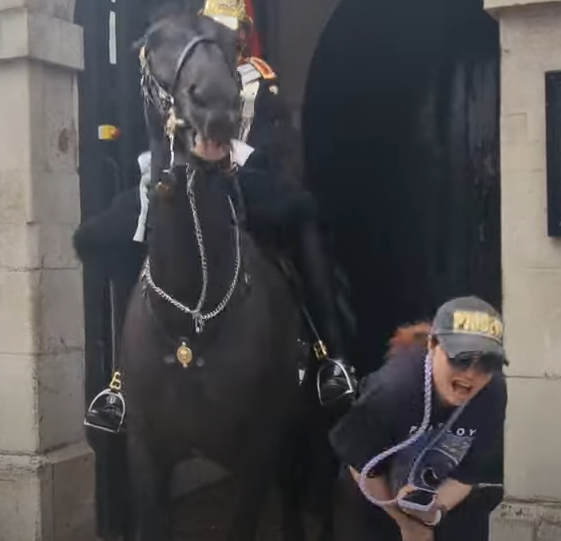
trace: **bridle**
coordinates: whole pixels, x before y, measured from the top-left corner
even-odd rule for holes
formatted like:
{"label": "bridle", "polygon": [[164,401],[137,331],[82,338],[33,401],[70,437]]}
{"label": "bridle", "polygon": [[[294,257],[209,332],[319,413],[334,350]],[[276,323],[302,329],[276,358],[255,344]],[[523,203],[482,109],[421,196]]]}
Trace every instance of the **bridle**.
{"label": "bridle", "polygon": [[[208,273],[206,253],[201,225],[198,215],[194,189],[195,178],[197,171],[187,163],[186,168],[186,189],[190,205],[198,249],[198,254],[201,267],[202,281],[199,298],[194,308],[190,308],[167,293],[154,282],[151,272],[150,257],[147,257],[140,279],[158,296],[181,312],[191,316],[194,322],[194,329],[197,334],[202,334],[205,323],[222,313],[231,300],[239,280],[241,265],[241,236],[239,222],[235,206],[229,195],[228,200],[234,227],[235,258],[233,278],[225,295],[213,310],[204,313],[203,308],[206,300],[208,285]],[[205,43],[213,43],[218,45],[217,41],[206,36],[196,36],[187,43],[178,58],[170,87],[167,91],[153,74],[150,68],[147,52],[147,42],[142,47],[139,54],[141,69],[141,89],[144,99],[146,117],[148,122],[148,108],[150,103],[156,107],[164,122],[164,133],[169,143],[169,168],[165,172],[169,174],[174,165],[174,154],[175,138],[179,128],[189,128],[188,120],[178,117],[175,107],[174,97],[180,73],[198,45]]]}
{"label": "bridle", "polygon": [[148,44],[146,38],[139,54],[141,73],[140,87],[144,98],[145,111],[150,103],[155,106],[164,121],[164,132],[170,143],[170,168],[173,163],[174,142],[178,129],[190,127],[187,119],[179,117],[176,110],[174,96],[181,71],[194,52],[197,46],[204,43],[218,44],[216,40],[207,36],[194,36],[182,50],[178,58],[170,87],[167,91],[153,74],[150,65],[148,57]]}

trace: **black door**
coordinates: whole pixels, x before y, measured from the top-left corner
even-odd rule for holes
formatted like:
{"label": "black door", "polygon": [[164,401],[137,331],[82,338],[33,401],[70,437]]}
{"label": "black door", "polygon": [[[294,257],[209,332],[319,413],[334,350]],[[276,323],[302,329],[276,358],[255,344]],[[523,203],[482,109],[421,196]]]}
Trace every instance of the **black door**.
{"label": "black door", "polygon": [[[76,3],[76,23],[84,28],[85,71],[79,76],[80,130],[80,179],[82,220],[86,220],[106,208],[116,194],[138,183],[136,158],[146,147],[139,86],[137,53],[131,46],[142,33],[145,22],[143,6],[133,0],[83,0]],[[86,395],[88,403],[108,384],[126,306],[127,293],[119,283],[110,283],[98,270],[85,266],[84,273]],[[98,535],[104,539],[111,539],[125,531],[127,522],[127,496],[126,468],[123,441],[101,437],[91,442],[96,451],[96,500]],[[115,126],[121,132],[117,138],[106,140],[100,137],[100,127],[106,125]]]}
{"label": "black door", "polygon": [[307,179],[318,198],[326,220],[334,231],[336,253],[353,286],[353,305],[360,324],[356,360],[364,373],[380,365],[387,338],[397,325],[431,316],[438,305],[453,295],[476,294],[501,307],[499,140],[499,40],[497,23],[483,11],[480,0],[393,0],[344,0],[328,25],[318,47],[310,70],[303,117]]}

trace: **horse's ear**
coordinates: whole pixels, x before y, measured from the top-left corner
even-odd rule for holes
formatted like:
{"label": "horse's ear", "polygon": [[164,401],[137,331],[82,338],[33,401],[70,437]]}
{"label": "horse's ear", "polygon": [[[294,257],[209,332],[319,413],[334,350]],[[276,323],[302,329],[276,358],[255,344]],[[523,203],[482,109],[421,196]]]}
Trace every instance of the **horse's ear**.
{"label": "horse's ear", "polygon": [[389,347],[385,358],[390,358],[401,352],[409,350],[413,348],[425,348],[427,344],[428,338],[430,336],[431,326],[430,322],[426,321],[422,321],[414,324],[405,325],[398,328],[392,337],[389,341],[388,345]]}
{"label": "horse's ear", "polygon": [[196,17],[201,10],[204,4],[204,0],[174,0],[162,3],[151,3],[148,9],[148,28],[144,36],[133,43],[132,48],[133,51],[139,52],[141,48],[149,40],[156,39],[163,32],[167,25],[171,24],[179,19],[188,17]]}
{"label": "horse's ear", "polygon": [[132,51],[133,51],[139,54],[143,46],[145,46],[146,42],[146,37],[144,36],[134,41],[132,45]]}
{"label": "horse's ear", "polygon": [[154,24],[160,20],[171,17],[173,18],[188,15],[196,15],[204,8],[204,0],[173,0],[162,3],[154,3],[149,12],[148,20],[150,24]]}

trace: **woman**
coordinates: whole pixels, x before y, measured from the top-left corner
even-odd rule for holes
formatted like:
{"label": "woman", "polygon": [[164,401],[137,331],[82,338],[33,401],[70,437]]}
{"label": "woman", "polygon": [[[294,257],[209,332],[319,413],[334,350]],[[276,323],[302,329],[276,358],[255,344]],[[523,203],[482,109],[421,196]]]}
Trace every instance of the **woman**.
{"label": "woman", "polygon": [[348,466],[356,494],[358,484],[366,498],[357,499],[355,522],[370,531],[363,533],[372,541],[488,541],[489,514],[502,498],[502,491],[488,487],[494,484],[499,487],[502,480],[502,436],[507,398],[505,378],[501,370],[506,361],[503,345],[503,325],[499,314],[487,303],[474,296],[450,300],[439,309],[431,326],[421,324],[400,329],[392,341],[387,363],[378,371],[367,377],[362,385],[360,398],[346,416],[332,430],[331,441],[341,461]]}

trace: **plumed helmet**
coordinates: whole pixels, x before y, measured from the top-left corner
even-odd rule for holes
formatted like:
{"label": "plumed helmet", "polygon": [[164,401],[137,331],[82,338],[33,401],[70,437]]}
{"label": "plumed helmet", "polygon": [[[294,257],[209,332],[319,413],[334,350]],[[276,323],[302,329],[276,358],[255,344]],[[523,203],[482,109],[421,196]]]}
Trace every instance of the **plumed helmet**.
{"label": "plumed helmet", "polygon": [[236,31],[240,23],[246,23],[250,22],[247,12],[245,2],[244,0],[206,0],[202,13],[202,14],[210,17],[230,28]]}

